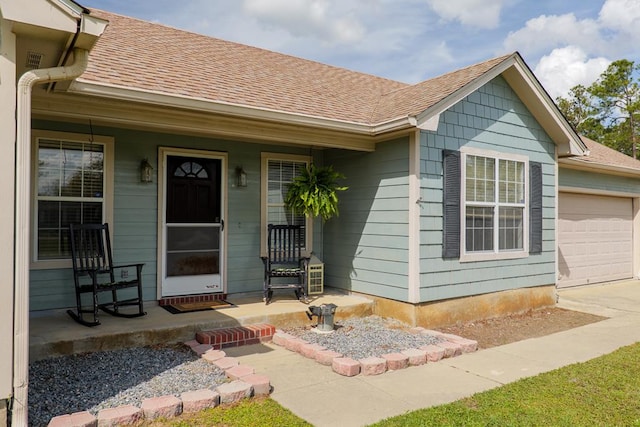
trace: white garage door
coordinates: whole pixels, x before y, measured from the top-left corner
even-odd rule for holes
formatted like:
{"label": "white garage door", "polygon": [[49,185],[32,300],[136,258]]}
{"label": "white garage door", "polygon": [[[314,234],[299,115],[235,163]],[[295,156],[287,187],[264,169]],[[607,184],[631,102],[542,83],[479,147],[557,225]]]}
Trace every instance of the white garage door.
{"label": "white garage door", "polygon": [[559,222],[558,226],[559,268],[558,288],[623,279],[632,277],[632,216],[633,212],[632,199],[628,198],[587,195],[568,193],[559,193]]}

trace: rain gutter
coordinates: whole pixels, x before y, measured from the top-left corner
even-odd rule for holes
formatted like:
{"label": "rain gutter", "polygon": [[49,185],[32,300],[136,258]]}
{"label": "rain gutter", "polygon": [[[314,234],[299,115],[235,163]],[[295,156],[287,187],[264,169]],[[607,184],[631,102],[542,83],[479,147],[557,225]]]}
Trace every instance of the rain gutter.
{"label": "rain gutter", "polygon": [[68,66],[41,69],[28,71],[21,76],[17,85],[16,140],[16,175],[15,192],[16,196],[15,219],[15,262],[14,266],[15,282],[14,310],[13,401],[11,417],[11,426],[16,427],[27,426],[28,405],[27,407],[28,386],[29,340],[29,271],[30,249],[30,204],[31,184],[30,180],[31,162],[31,98],[32,90],[35,85],[73,79],[81,75],[87,67],[89,54],[87,50],[74,48],[74,63]]}

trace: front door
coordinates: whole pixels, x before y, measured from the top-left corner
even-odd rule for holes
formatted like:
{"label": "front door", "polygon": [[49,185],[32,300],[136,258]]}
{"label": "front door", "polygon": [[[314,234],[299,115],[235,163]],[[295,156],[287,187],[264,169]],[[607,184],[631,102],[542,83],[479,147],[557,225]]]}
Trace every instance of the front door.
{"label": "front door", "polygon": [[223,175],[223,157],[207,156],[201,153],[179,153],[163,152],[164,172],[164,202],[162,232],[162,297],[223,292],[222,272],[223,266],[223,240],[224,222],[222,217],[223,193],[222,179]]}

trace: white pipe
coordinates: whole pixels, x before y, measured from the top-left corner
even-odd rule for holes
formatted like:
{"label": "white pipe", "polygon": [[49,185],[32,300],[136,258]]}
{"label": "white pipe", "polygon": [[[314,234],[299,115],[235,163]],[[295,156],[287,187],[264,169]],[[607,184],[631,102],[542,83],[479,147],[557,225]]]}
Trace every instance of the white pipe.
{"label": "white pipe", "polygon": [[29,274],[30,252],[30,227],[31,223],[30,206],[31,184],[30,185],[31,163],[31,98],[32,88],[37,84],[74,79],[84,72],[88,63],[88,51],[83,49],[74,49],[74,63],[69,66],[27,71],[22,75],[17,84],[16,139],[16,177],[15,190],[16,200],[15,223],[15,264],[14,268],[15,278],[14,323],[14,361],[12,427],[27,427],[28,366],[29,362]]}

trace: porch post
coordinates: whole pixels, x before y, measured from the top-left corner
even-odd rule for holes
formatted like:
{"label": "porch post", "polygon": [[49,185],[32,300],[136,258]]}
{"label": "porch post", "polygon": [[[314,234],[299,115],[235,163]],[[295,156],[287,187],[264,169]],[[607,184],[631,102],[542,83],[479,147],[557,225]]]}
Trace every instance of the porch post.
{"label": "porch post", "polygon": [[[13,207],[15,202],[14,184],[15,168],[15,147],[16,125],[15,119],[16,109],[16,36],[11,30],[11,24],[0,16],[0,97],[3,101],[0,110],[0,172],[0,199],[6,207]],[[8,405],[12,392],[12,354],[14,345],[13,322],[13,311],[6,306],[0,312],[0,336],[3,344],[0,348],[0,378],[0,425],[8,425]],[[14,212],[12,208],[0,210],[0,296],[4,302],[10,306],[14,297],[13,289],[14,279]]]}
{"label": "porch post", "polygon": [[421,173],[420,166],[420,141],[421,131],[417,130],[409,135],[409,168],[408,227],[408,300],[411,304],[420,302],[420,207],[421,181],[420,177]]}

